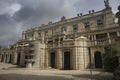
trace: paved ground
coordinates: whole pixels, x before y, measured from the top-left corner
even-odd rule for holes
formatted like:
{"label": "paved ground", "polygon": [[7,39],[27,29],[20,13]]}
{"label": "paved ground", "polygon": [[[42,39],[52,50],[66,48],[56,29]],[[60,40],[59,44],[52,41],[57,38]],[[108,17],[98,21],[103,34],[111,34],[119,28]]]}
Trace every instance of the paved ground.
{"label": "paved ground", "polygon": [[[16,65],[15,65],[0,63],[0,80],[90,80],[90,71],[88,70],[83,70],[85,71],[79,70],[64,70],[48,69],[43,70],[37,69],[32,69],[20,68],[16,68]],[[105,72],[101,71],[94,71],[96,70],[92,71],[92,80],[111,80],[112,78],[112,74],[110,73]]]}

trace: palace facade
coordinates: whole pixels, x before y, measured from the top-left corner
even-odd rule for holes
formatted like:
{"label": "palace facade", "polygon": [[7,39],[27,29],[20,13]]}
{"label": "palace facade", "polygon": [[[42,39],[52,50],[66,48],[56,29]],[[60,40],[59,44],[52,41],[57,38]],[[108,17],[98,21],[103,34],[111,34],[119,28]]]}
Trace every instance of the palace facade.
{"label": "palace facade", "polygon": [[115,22],[115,17],[109,4],[108,0],[106,0],[105,3],[105,8],[99,11],[95,12],[94,10],[88,12],[90,13],[88,14],[83,15],[82,13],[78,14],[77,17],[71,18],[72,19],[67,19],[63,16],[59,22],[55,22],[55,23],[50,22],[46,25],[44,24],[39,27],[32,28],[22,32],[22,39],[18,41],[13,45],[8,48],[2,49],[1,48],[0,55],[0,61],[19,65],[24,66],[30,68],[47,68],[66,69],[72,69],[76,70],[81,69],[85,69],[90,68],[90,66],[93,68],[104,68],[102,56],[106,51],[108,46],[114,44],[116,44],[120,39],[120,26],[116,23]]}

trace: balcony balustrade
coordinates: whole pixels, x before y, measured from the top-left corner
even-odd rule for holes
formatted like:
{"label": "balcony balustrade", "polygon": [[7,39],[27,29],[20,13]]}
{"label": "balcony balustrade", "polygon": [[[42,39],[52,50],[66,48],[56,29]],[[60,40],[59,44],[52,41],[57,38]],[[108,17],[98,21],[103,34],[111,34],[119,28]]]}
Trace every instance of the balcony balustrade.
{"label": "balcony balustrade", "polygon": [[91,46],[106,46],[110,45],[115,44],[118,42],[120,42],[120,37],[115,37],[117,38],[110,38],[104,39],[94,40],[88,41],[88,45]]}

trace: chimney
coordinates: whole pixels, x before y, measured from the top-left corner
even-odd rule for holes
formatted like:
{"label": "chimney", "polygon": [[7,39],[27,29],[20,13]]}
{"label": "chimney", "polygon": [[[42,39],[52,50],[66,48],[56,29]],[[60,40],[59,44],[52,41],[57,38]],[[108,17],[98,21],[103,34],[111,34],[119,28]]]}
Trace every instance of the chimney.
{"label": "chimney", "polygon": [[94,10],[92,10],[92,13],[94,13]]}
{"label": "chimney", "polygon": [[91,11],[89,11],[89,14],[91,14]]}
{"label": "chimney", "polygon": [[82,16],[82,13],[79,14]]}

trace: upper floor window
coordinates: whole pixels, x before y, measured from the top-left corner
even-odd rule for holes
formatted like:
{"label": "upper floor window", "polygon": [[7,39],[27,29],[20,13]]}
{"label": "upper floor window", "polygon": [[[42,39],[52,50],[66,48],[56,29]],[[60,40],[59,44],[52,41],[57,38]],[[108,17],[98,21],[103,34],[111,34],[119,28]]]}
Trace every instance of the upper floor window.
{"label": "upper floor window", "polygon": [[99,26],[103,25],[103,20],[99,19],[98,21],[97,19],[97,25]]}
{"label": "upper floor window", "polygon": [[38,32],[34,32],[34,36],[37,37],[38,37]]}
{"label": "upper floor window", "polygon": [[55,26],[52,30],[52,34],[55,34],[57,32],[57,28]]}
{"label": "upper floor window", "polygon": [[67,32],[66,27],[62,27],[61,30],[61,32],[66,32],[66,30]]}
{"label": "upper floor window", "polygon": [[48,36],[48,31],[45,31],[45,36]]}
{"label": "upper floor window", "polygon": [[85,29],[90,29],[90,24],[91,23],[88,22],[84,23]]}
{"label": "upper floor window", "polygon": [[73,27],[73,31],[78,31],[78,24],[74,24]]}

